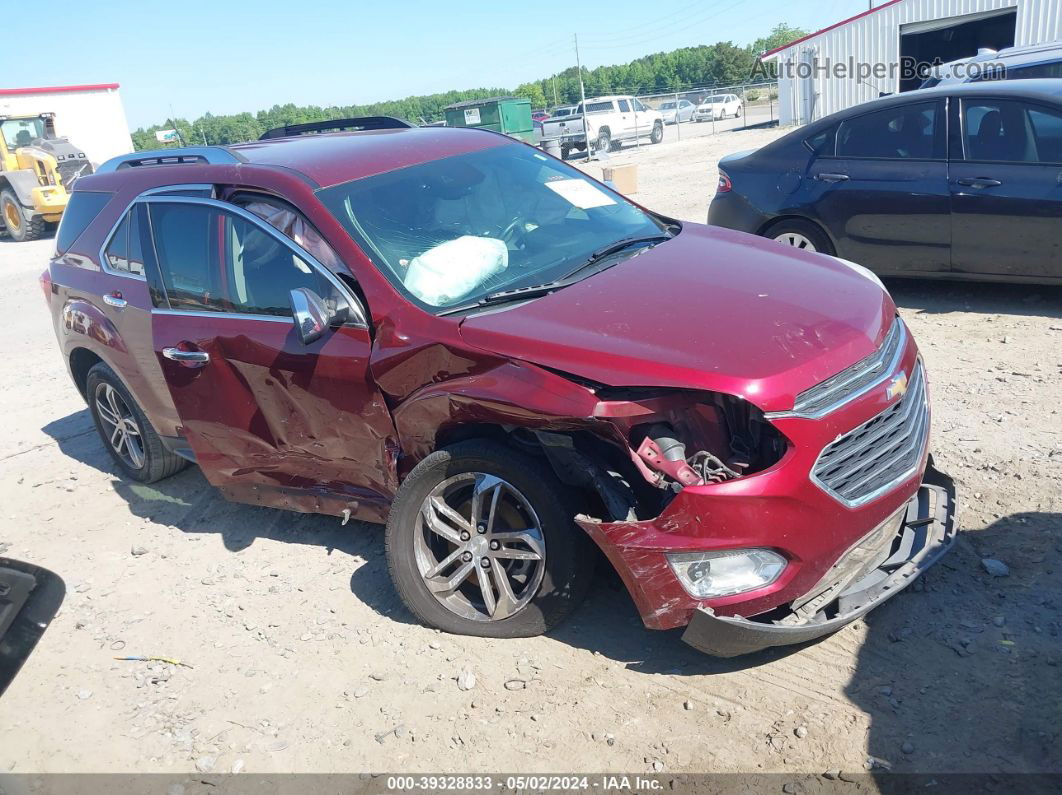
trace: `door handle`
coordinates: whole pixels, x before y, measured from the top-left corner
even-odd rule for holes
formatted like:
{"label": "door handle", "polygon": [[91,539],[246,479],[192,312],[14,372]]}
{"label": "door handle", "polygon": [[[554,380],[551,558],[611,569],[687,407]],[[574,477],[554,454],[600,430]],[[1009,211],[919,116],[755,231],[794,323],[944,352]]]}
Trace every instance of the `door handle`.
{"label": "door handle", "polygon": [[977,177],[978,178],[963,178],[956,180],[957,184],[970,187],[981,189],[989,187],[994,187],[1002,185],[1002,181],[994,179]]}
{"label": "door handle", "polygon": [[128,303],[126,299],[122,298],[120,294],[103,294],[103,301],[108,305],[120,309],[125,308]]}
{"label": "door handle", "polygon": [[815,176],[816,180],[828,182],[842,182],[847,181],[850,179],[848,175],[841,173],[821,173]]}
{"label": "door handle", "polygon": [[208,351],[190,351],[184,350],[174,347],[163,348],[162,353],[165,358],[182,363],[208,363],[210,358]]}

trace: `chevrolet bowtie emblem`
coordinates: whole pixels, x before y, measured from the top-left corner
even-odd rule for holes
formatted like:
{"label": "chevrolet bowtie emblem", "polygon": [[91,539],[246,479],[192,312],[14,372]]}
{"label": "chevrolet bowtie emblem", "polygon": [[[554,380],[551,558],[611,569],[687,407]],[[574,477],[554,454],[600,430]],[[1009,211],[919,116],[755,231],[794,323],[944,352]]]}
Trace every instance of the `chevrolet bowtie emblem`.
{"label": "chevrolet bowtie emblem", "polygon": [[891,379],[886,388],[887,399],[891,400],[905,394],[908,387],[908,378],[905,372],[901,372]]}

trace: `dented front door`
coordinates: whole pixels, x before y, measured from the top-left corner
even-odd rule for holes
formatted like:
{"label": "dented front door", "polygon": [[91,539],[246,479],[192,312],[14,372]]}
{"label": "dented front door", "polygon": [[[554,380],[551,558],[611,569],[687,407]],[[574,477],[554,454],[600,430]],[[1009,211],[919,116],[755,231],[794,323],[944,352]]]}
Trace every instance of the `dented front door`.
{"label": "dented front door", "polygon": [[[339,288],[303,250],[253,237],[273,233],[248,218],[209,203],[205,212],[193,212],[186,205],[178,213],[150,205],[164,305],[155,307],[152,318],[153,345],[181,421],[183,433],[208,481],[234,500],[339,515],[381,520],[397,487],[395,466],[396,434],[386,405],[368,370],[371,341],[367,328],[349,324],[328,331],[311,345],[301,344],[291,318],[278,306],[290,287]],[[300,269],[290,279],[285,269],[293,255]]]}

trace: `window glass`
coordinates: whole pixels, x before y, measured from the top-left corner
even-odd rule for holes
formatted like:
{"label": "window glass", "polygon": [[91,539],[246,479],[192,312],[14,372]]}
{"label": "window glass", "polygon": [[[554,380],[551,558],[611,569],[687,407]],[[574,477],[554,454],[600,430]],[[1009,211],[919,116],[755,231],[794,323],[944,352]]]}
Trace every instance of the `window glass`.
{"label": "window glass", "polygon": [[225,232],[221,214],[213,208],[202,205],[151,203],[150,214],[154,241],[160,272],[170,307],[174,309],[202,311],[225,311],[225,304],[221,298],[218,237]]}
{"label": "window glass", "polygon": [[832,126],[807,138],[804,143],[817,157],[832,156],[834,153],[834,142],[836,127]]}
{"label": "window glass", "polygon": [[1007,70],[1007,79],[1062,78],[1062,61],[1055,61],[1057,62],[1039,64],[1012,68]]}
{"label": "window glass", "polygon": [[139,215],[135,205],[124,217],[115,231],[105,252],[105,259],[107,267],[111,270],[121,273],[129,273],[139,275],[144,275],[143,255],[140,238]]}
{"label": "window glass", "polygon": [[997,70],[987,70],[971,82],[979,82],[999,80],[1035,79],[1044,78],[1062,78],[1062,61],[1051,62],[1009,67]]}
{"label": "window glass", "polygon": [[308,287],[327,301],[338,302],[340,294],[333,284],[271,230],[237,215],[203,205],[152,203],[151,215],[160,270],[171,308],[200,311],[222,311],[262,315],[291,316],[289,293],[293,288]]}
{"label": "window glass", "polygon": [[915,159],[943,158],[944,154],[943,124],[940,120],[939,102],[927,102],[904,105],[862,115],[842,122],[838,131],[836,156],[851,158]]}
{"label": "window glass", "polygon": [[[963,104],[963,120],[964,148],[966,159],[974,161],[1038,162],[1037,143],[1031,114],[1027,112],[1028,107],[1021,102],[1009,100],[989,100],[977,101],[965,100]],[[1043,109],[1037,109],[1048,157],[1055,146],[1050,117],[1055,114]]]}
{"label": "window glass", "polygon": [[371,255],[385,277],[423,306],[434,308],[462,306],[492,292],[539,284],[565,277],[603,247],[622,239],[661,234],[662,226],[643,211],[588,179],[584,174],[522,145],[503,145],[437,160],[319,190],[317,195],[359,245]]}
{"label": "window glass", "polygon": [[331,281],[317,271],[293,249],[269,231],[240,217],[226,215],[226,251],[224,256],[227,289],[226,296],[231,311],[252,314],[291,316],[289,294],[292,289],[304,287],[310,289],[323,298],[334,302],[339,296]]}
{"label": "window glass", "polygon": [[630,112],[630,106],[627,100],[622,99],[618,101],[619,109],[622,112]]}
{"label": "window glass", "polygon": [[26,119],[7,119],[0,122],[0,131],[8,148],[13,149],[25,146],[30,146],[34,140],[45,138],[45,121],[39,117]]}
{"label": "window glass", "polygon": [[635,110],[639,112],[645,111],[649,110],[641,101],[634,97],[633,101]]}
{"label": "window glass", "polygon": [[108,193],[83,191],[76,191],[71,194],[66,208],[62,216],[56,236],[56,249],[58,253],[65,253],[69,248],[95,218],[111,198],[112,194]]}
{"label": "window glass", "polygon": [[1036,145],[1038,163],[1062,163],[1062,113],[1039,107],[1029,106],[1028,115]]}
{"label": "window glass", "polygon": [[[603,112],[610,112],[614,110],[614,105],[612,101],[606,101],[602,102],[591,102],[586,104],[586,113]],[[582,104],[579,107],[579,112],[582,113]]]}

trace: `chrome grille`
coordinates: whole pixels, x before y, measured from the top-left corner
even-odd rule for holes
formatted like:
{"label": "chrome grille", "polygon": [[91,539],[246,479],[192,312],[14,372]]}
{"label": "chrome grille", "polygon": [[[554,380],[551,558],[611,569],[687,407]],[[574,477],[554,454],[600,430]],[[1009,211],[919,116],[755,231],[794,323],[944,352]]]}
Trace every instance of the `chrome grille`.
{"label": "chrome grille", "polygon": [[922,365],[917,363],[911,375],[908,389],[903,398],[870,420],[838,438],[823,450],[812,469],[812,480],[837,499],[851,507],[862,504],[887,491],[916,471],[925,447],[929,426],[925,381]]}
{"label": "chrome grille", "polygon": [[831,377],[800,393],[797,397],[792,411],[783,413],[788,414],[816,418],[828,413],[894,371],[904,350],[905,332],[903,323],[896,319],[878,350],[869,356]]}

